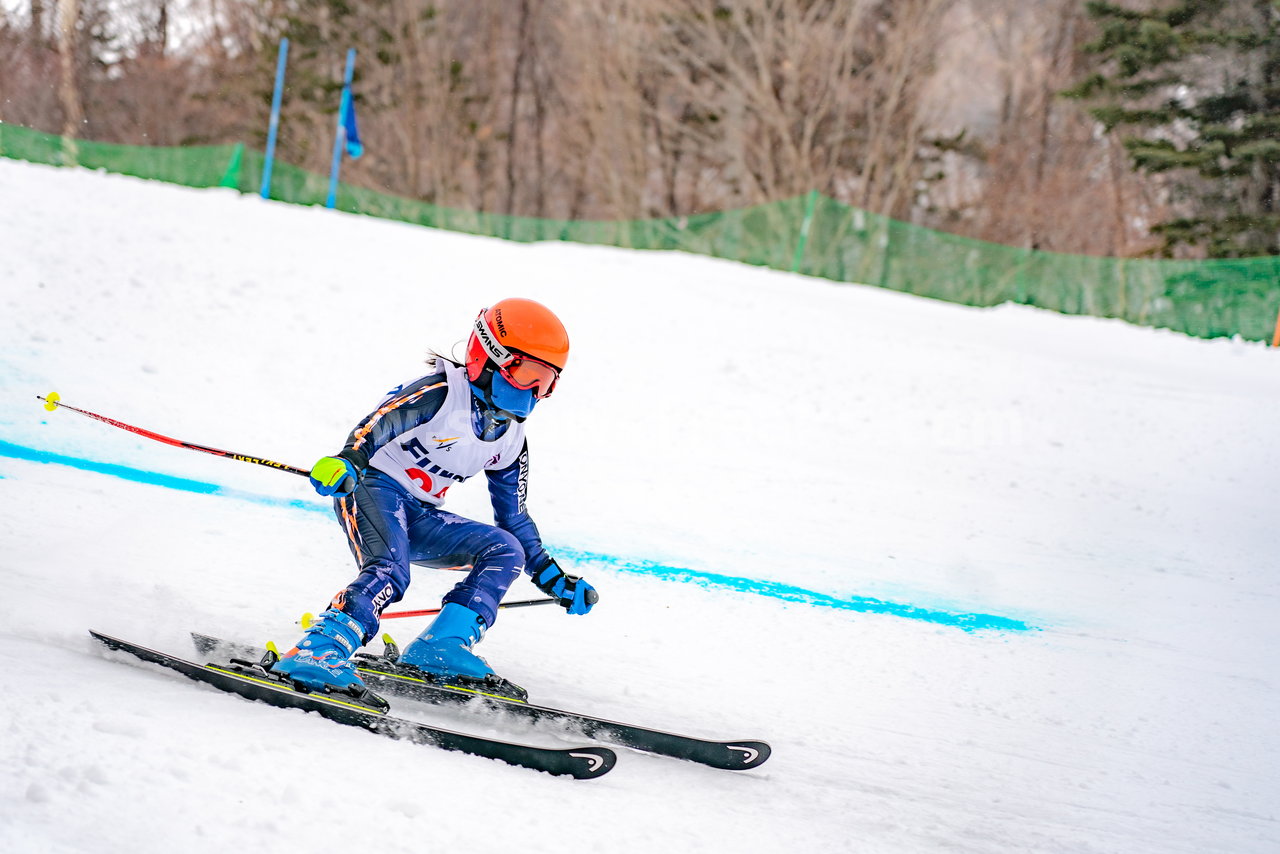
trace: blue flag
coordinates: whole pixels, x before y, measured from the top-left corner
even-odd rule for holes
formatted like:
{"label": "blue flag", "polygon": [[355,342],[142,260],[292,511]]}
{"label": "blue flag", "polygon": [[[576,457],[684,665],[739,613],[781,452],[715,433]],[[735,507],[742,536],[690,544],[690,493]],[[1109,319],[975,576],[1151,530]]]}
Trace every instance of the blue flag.
{"label": "blue flag", "polygon": [[359,134],[353,98],[348,88],[344,93],[342,122],[344,130],[346,150],[349,156],[353,158],[359,158],[363,152],[363,147]]}
{"label": "blue flag", "polygon": [[336,206],[339,184],[339,176],[344,148],[349,157],[358,158],[363,154],[363,146],[360,140],[351,91],[356,55],[355,48],[350,48],[348,52],[333,148],[328,195],[325,206],[331,209]]}

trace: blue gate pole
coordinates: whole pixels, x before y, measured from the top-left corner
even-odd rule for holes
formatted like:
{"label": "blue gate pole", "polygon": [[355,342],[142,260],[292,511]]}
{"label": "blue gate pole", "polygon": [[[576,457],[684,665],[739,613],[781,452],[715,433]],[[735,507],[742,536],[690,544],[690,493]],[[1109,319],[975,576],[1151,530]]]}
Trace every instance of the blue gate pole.
{"label": "blue gate pole", "polygon": [[356,50],[352,48],[348,50],[342,95],[337,118],[337,126],[334,146],[328,195],[326,203],[327,208],[335,208],[341,162],[346,141],[346,135],[344,119],[349,106],[356,54]]}
{"label": "blue gate pole", "polygon": [[283,37],[280,42],[277,67],[270,119],[268,136],[260,190],[260,194],[263,199],[269,198],[270,188],[282,97],[289,43],[287,37]]}

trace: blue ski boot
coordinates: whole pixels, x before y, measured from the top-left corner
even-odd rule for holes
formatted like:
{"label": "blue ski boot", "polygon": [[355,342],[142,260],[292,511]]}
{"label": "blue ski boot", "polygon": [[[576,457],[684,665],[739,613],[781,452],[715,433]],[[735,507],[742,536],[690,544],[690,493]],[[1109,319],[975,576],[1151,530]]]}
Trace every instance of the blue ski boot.
{"label": "blue ski boot", "polygon": [[484,659],[472,652],[472,648],[482,637],[487,627],[482,616],[459,603],[446,603],[433,621],[399,656],[399,663],[412,665],[446,686],[479,693],[492,694],[522,701],[527,698],[527,692],[507,680],[497,676]]}
{"label": "blue ski boot", "polygon": [[272,671],[311,690],[328,690],[358,695],[367,690],[350,659],[354,652],[363,643],[363,631],[359,623],[343,612],[331,608],[322,613],[318,619],[308,627],[302,639],[277,662],[272,667]]}

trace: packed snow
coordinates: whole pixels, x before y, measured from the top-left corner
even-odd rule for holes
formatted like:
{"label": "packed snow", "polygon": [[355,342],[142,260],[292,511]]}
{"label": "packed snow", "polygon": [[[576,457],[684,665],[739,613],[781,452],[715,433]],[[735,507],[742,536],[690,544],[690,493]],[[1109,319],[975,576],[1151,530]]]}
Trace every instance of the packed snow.
{"label": "packed snow", "polygon": [[[303,848],[430,852],[1260,852],[1280,851],[1279,674],[1280,350],[1011,306],[980,310],[693,256],[557,244],[522,245],[103,174],[0,160],[0,497],[0,659],[0,852],[293,852]],[[531,511],[561,562],[597,586],[601,603],[585,618],[542,607],[505,612],[478,650],[536,701],[705,737],[767,739],[775,752],[757,771],[727,772],[619,748],[619,766],[597,781],[575,781],[387,738],[231,696],[98,647],[88,628],[193,657],[188,631],[291,645],[300,613],[320,609],[355,573],[341,530],[304,478],[164,445],[36,400],[40,394],[172,437],[305,467],[334,450],[387,390],[424,372],[427,351],[459,348],[478,310],[507,295],[539,299],[562,316],[574,345],[560,388],[530,418]],[[584,744],[582,736],[397,700],[396,713],[459,730],[549,746]],[[420,569],[401,607],[432,608],[457,576]],[[488,520],[484,480],[450,490],[450,510]],[[397,619],[383,627],[406,643],[427,620]]]}

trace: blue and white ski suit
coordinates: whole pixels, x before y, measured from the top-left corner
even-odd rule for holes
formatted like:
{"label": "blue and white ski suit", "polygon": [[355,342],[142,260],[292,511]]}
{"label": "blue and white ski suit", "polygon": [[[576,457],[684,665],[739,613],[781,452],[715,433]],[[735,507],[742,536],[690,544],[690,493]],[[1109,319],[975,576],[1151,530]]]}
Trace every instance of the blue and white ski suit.
{"label": "blue and white ski suit", "polygon": [[[505,422],[505,431],[485,416],[470,389],[465,370],[440,358],[436,372],[393,390],[378,408],[353,429],[342,452],[363,474],[353,494],[335,499],[335,511],[361,570],[357,578],[335,597],[333,605],[357,620],[364,629],[366,642],[376,634],[382,610],[401,599],[410,581],[410,562],[446,567],[471,564],[471,571],[442,599],[472,608],[492,627],[500,600],[523,569],[532,575],[551,562],[536,526],[526,511],[528,450],[522,422]],[[486,473],[496,526],[472,520],[439,509],[449,488],[482,471]]]}

